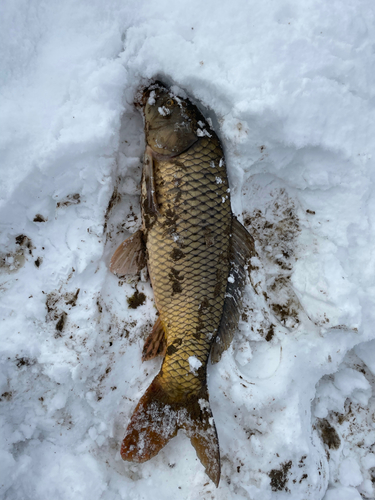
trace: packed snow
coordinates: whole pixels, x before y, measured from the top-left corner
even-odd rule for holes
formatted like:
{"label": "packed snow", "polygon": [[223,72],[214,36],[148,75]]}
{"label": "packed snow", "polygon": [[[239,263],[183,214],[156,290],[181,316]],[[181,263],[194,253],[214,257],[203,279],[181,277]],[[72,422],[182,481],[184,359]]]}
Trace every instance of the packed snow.
{"label": "packed snow", "polygon": [[[375,86],[375,6],[370,0],[241,1],[89,0],[3,0],[0,19],[0,169],[0,311],[0,497],[9,500],[144,500],[227,500],[352,500],[375,497],[375,278]],[[139,86],[156,77],[191,97],[222,139],[230,183],[232,211],[253,235],[258,256],[252,259],[240,322],[232,345],[217,365],[208,366],[210,400],[220,442],[222,471],[218,490],[210,481],[183,430],[155,458],[141,465],[122,461],[119,451],[124,432],[137,402],[160,368],[160,358],[141,364],[142,345],[157,317],[151,286],[144,272],[140,280],[118,279],[107,268],[114,249],[140,226],[139,194],[144,140],[142,117],[132,103]]]}

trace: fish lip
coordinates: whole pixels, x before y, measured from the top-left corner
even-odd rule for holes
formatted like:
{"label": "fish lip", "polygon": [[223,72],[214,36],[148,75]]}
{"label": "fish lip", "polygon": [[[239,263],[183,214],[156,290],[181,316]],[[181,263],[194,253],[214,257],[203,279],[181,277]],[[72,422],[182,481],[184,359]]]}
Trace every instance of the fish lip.
{"label": "fish lip", "polygon": [[150,91],[157,89],[162,89],[168,92],[170,91],[167,86],[163,84],[160,80],[152,80],[147,83],[143,85],[140,85],[135,95],[134,103],[135,107],[142,110],[145,106],[149,97]]}

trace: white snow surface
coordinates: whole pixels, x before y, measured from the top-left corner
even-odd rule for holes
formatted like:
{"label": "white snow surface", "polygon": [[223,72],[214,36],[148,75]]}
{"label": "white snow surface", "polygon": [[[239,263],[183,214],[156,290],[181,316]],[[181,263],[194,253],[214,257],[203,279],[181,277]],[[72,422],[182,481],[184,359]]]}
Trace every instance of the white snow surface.
{"label": "white snow surface", "polygon": [[[374,498],[375,442],[375,306],[375,86],[375,6],[371,0],[278,0],[199,1],[133,0],[3,0],[0,19],[0,169],[0,311],[0,497],[9,500],[140,500],[225,499],[242,500],[334,500]],[[141,364],[141,349],[157,315],[149,281],[119,280],[107,270],[113,250],[140,225],[139,188],[144,140],[142,118],[132,103],[140,85],[155,77],[186,92],[211,121],[223,144],[231,190],[232,211],[254,236],[258,258],[253,259],[242,317],[232,345],[217,365],[208,366],[210,400],[220,442],[222,473],[218,490],[207,478],[191,444],[182,431],[153,459],[141,465],[122,461],[118,449],[136,403],[160,368],[160,358]],[[138,308],[132,309],[127,301],[137,290],[144,295]]]}

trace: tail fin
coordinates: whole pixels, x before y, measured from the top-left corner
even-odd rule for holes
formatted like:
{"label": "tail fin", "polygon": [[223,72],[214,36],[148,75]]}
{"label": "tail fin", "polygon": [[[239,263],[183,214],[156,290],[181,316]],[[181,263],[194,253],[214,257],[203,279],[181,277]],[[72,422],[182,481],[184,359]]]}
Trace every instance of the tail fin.
{"label": "tail fin", "polygon": [[184,429],[196,451],[198,457],[205,468],[207,474],[217,487],[220,479],[220,458],[218,438],[209,403],[207,388],[203,387],[199,394],[191,395],[178,402],[174,401],[163,388],[157,376],[139,402],[131,418],[121,448],[121,455],[124,460],[139,462],[144,462],[155,456],[167,443],[170,439],[176,436],[178,429]]}

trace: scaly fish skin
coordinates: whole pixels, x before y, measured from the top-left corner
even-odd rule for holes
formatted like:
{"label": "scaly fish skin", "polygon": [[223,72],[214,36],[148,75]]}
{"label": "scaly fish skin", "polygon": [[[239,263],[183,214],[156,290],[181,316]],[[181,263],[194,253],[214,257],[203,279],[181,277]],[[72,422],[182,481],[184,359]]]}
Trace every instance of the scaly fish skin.
{"label": "scaly fish skin", "polygon": [[[157,202],[160,213],[155,223],[147,232],[148,267],[156,303],[167,337],[167,349],[160,375],[160,383],[174,398],[181,400],[190,393],[199,391],[206,382],[206,367],[211,346],[221,319],[229,270],[229,252],[231,221],[231,214],[228,184],[222,150],[218,139],[205,123],[205,129],[211,136],[200,137],[188,150],[170,159],[154,161],[156,193]],[[190,367],[189,357],[196,357],[202,365],[196,371]]]}

